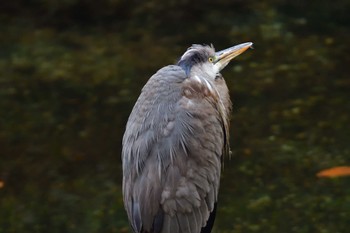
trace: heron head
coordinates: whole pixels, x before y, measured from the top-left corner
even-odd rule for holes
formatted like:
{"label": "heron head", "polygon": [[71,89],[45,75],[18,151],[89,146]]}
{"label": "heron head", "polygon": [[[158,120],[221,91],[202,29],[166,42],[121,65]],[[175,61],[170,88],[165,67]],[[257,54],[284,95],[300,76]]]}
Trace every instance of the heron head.
{"label": "heron head", "polygon": [[178,65],[182,67],[185,71],[188,77],[189,76],[193,67],[197,67],[207,73],[211,76],[218,74],[231,60],[245,51],[252,46],[253,42],[247,42],[216,52],[213,46],[203,45],[194,44],[189,48],[187,50],[182,56],[178,62]]}

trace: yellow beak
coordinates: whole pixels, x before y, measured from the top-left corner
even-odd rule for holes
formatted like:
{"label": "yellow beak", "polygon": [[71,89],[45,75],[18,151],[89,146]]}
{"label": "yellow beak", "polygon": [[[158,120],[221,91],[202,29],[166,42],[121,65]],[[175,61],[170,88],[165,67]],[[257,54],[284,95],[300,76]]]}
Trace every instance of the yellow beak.
{"label": "yellow beak", "polygon": [[247,50],[247,49],[252,47],[253,43],[251,42],[247,42],[219,51],[215,53],[215,62],[214,60],[215,65],[218,69],[220,71],[234,58],[242,53]]}

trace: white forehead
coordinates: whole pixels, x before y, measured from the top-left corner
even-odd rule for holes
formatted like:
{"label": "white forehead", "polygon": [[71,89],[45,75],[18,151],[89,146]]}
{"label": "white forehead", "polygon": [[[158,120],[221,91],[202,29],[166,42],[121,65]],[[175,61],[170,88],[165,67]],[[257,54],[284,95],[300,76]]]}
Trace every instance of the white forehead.
{"label": "white forehead", "polygon": [[186,58],[191,56],[196,53],[202,53],[204,52],[210,54],[215,53],[214,47],[211,45],[212,46],[205,45],[193,44],[192,46],[188,48],[186,52],[181,56],[181,60],[187,59]]}

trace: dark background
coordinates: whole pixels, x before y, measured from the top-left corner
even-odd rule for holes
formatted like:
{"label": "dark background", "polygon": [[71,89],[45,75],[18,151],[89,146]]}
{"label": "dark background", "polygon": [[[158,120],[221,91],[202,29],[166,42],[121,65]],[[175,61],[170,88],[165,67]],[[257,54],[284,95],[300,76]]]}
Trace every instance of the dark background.
{"label": "dark background", "polygon": [[348,73],[350,62],[350,1],[268,1],[236,0],[201,1],[79,0],[18,0],[0,2],[0,232],[51,232],[88,233],[101,232],[130,232],[122,204],[120,151],[124,127],[131,109],[147,79],[161,67],[175,62],[191,43],[213,43],[218,50],[243,42],[252,41],[255,49],[247,51],[236,59],[222,72],[229,86],[234,106],[231,131],[232,158],[225,160],[215,232],[234,233],[264,232],[269,233],[294,232],[347,233],[350,226],[350,177],[323,179],[315,176],[320,170],[335,166],[350,165],[350,78]]}

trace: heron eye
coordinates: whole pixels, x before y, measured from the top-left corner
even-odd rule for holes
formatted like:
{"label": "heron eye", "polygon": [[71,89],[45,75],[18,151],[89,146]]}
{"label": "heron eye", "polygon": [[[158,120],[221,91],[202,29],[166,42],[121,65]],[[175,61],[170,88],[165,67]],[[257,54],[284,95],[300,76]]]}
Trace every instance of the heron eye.
{"label": "heron eye", "polygon": [[209,62],[213,63],[214,61],[214,57],[209,57],[208,60]]}

